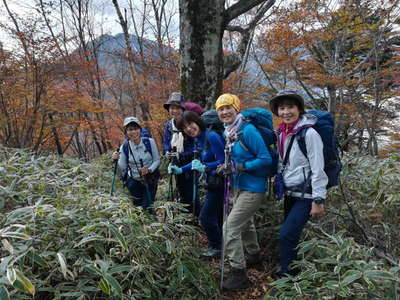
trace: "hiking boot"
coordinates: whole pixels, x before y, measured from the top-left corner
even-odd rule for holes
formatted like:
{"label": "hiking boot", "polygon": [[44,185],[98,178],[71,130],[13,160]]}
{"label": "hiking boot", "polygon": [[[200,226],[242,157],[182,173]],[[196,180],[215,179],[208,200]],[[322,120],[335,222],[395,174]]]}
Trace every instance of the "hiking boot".
{"label": "hiking boot", "polygon": [[201,256],[210,258],[213,257],[217,257],[221,256],[222,250],[220,249],[212,248],[208,248],[207,250],[201,253]]}
{"label": "hiking boot", "polygon": [[250,286],[251,283],[247,276],[246,271],[245,269],[237,269],[232,267],[230,272],[227,277],[227,279],[223,281],[222,285],[223,289],[228,290],[233,290],[244,289]]}
{"label": "hiking boot", "polygon": [[260,254],[260,252],[258,252],[252,255],[248,255],[247,259],[246,260],[246,264],[247,268],[256,268],[262,266],[262,258]]}

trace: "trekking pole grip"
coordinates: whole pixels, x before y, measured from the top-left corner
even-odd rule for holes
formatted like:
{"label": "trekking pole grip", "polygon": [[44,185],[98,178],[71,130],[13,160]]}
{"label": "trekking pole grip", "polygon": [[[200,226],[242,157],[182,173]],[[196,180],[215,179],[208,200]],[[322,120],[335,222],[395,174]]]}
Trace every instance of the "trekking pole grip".
{"label": "trekking pole grip", "polygon": [[[114,173],[116,172],[117,168],[117,166],[119,158],[113,160],[114,166]],[[116,152],[120,152],[120,148],[121,144],[119,144],[117,149],[115,150]]]}
{"label": "trekking pole grip", "polygon": [[198,159],[199,157],[199,151],[198,150],[194,150],[193,153],[193,155],[194,159]]}

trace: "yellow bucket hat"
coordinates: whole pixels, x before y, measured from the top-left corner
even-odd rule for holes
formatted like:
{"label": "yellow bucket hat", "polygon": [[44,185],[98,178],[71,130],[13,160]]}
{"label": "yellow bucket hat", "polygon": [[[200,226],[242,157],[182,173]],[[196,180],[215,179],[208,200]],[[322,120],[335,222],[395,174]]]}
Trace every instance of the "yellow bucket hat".
{"label": "yellow bucket hat", "polygon": [[215,105],[217,111],[222,106],[232,105],[234,109],[238,112],[240,111],[240,102],[239,98],[235,95],[231,94],[223,94],[217,98]]}

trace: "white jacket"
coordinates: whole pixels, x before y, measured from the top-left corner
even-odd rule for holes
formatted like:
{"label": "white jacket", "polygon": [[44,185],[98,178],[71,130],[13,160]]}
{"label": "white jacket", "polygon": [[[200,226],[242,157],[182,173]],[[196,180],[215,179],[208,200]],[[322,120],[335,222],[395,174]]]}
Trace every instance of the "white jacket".
{"label": "white jacket", "polygon": [[[126,170],[128,162],[129,162],[130,169],[129,176],[135,179],[139,179],[140,177],[138,170],[141,166],[140,165],[140,159],[144,160],[143,161],[143,166],[149,169],[152,174],[160,165],[160,157],[158,149],[156,144],[153,138],[149,138],[152,153],[148,152],[144,144],[142,138],[139,144],[134,144],[131,140],[129,143],[132,152],[128,151],[129,158],[127,158],[123,150],[123,144],[121,145],[120,150],[120,156],[118,162],[118,167],[120,171]],[[131,157],[133,153],[134,157]]]}
{"label": "white jacket", "polygon": [[[290,191],[291,189],[299,190],[295,188],[301,186],[307,179],[311,171],[311,181],[312,193],[305,193],[303,198],[312,199],[318,197],[325,199],[327,191],[326,187],[328,183],[328,178],[324,170],[323,144],[320,135],[312,128],[308,128],[305,137],[308,159],[303,154],[299,146],[297,138],[294,140],[286,167],[283,173],[284,182],[287,190],[286,194],[291,196],[298,197],[302,197],[302,192],[298,191]],[[290,141],[295,133],[299,132],[302,128],[311,126],[315,124],[318,119],[314,116],[309,114],[305,114],[300,117],[299,121],[295,126],[292,133],[287,136],[285,141],[283,158],[279,154],[279,159],[278,172],[282,170],[283,159],[285,156]],[[280,143],[282,134],[278,130],[278,147],[282,144]]]}

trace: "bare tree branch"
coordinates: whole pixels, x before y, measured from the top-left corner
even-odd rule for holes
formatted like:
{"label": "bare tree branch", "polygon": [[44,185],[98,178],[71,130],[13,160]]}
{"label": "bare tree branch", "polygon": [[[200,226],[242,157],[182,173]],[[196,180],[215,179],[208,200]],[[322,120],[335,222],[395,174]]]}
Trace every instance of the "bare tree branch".
{"label": "bare tree branch", "polygon": [[[266,2],[266,0],[240,0],[227,9],[225,11],[225,17],[224,17],[226,26],[232,20],[243,14],[251,9],[264,2]],[[267,2],[272,2],[272,5],[275,1],[276,0],[271,0]]]}
{"label": "bare tree branch", "polygon": [[[241,35],[241,39],[236,51],[241,56],[232,60],[232,58],[228,59],[224,59],[224,78],[228,78],[229,74],[233,72],[242,64],[242,72],[247,62],[247,58],[249,51],[249,46],[253,37],[254,30],[258,23],[265,14],[272,6],[275,2],[275,0],[269,0],[262,5],[259,9],[256,14],[248,24],[244,26],[226,26],[226,30],[239,32]],[[227,66],[225,64],[230,61],[235,63]],[[232,7],[240,3],[244,4],[242,0],[233,5]]]}

